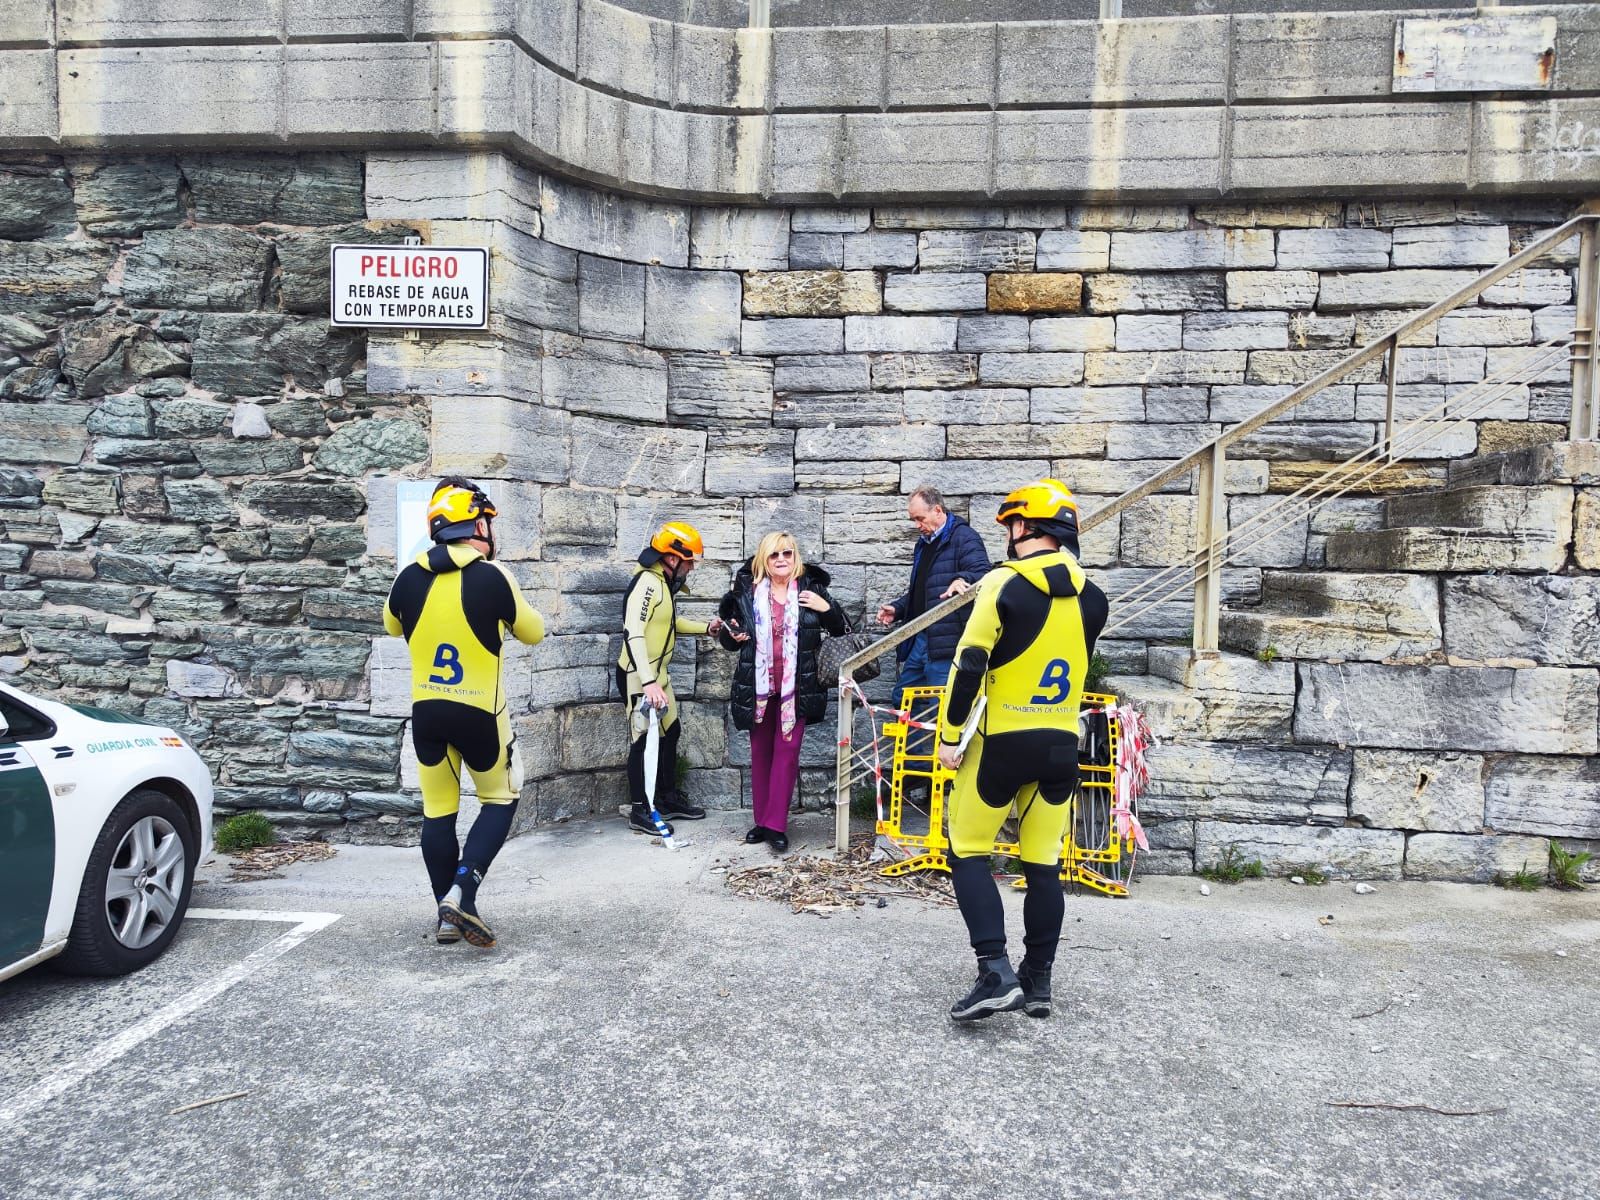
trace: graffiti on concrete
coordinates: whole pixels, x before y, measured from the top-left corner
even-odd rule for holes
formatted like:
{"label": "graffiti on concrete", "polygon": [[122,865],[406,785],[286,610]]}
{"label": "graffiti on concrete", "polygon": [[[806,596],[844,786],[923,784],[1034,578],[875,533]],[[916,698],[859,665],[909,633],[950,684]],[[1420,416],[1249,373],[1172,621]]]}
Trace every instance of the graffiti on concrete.
{"label": "graffiti on concrete", "polygon": [[1535,136],[1535,151],[1559,157],[1571,166],[1585,161],[1600,158],[1600,125],[1587,125],[1579,119],[1570,119],[1559,124],[1549,121],[1540,126]]}

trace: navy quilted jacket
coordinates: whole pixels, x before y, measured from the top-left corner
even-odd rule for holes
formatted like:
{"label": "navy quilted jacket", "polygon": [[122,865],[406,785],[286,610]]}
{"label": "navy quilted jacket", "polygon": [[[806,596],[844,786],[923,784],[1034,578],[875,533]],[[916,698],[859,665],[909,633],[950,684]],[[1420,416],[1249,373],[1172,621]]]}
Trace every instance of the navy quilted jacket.
{"label": "navy quilted jacket", "polygon": [[[958,576],[973,586],[992,568],[989,553],[981,538],[966,520],[955,514],[947,514],[947,527],[938,540],[930,545],[918,539],[913,557],[912,574],[913,579],[922,555],[929,552],[935,555],[929,569],[924,590],[924,612],[941,603],[939,597]],[[964,629],[969,609],[965,609],[937,623],[926,631],[929,660],[950,662]],[[905,619],[909,593],[893,601],[897,617]],[[903,662],[909,654],[911,642],[907,641],[898,646],[897,659]]]}

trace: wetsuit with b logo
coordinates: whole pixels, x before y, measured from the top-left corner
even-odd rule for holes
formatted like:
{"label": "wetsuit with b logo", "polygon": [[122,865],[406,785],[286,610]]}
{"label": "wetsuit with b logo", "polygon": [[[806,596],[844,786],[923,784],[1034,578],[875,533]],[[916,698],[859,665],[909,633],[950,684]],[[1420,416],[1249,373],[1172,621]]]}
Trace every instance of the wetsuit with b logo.
{"label": "wetsuit with b logo", "polygon": [[518,799],[521,781],[502,680],[501,658],[505,634],[531,646],[544,638],[543,618],[529,606],[508,571],[460,542],[433,546],[404,569],[394,582],[384,614],[385,629],[406,639],[411,656],[413,705],[412,736],[418,759],[425,817],[444,817],[459,808],[461,769],[469,771],[480,802],[506,804]]}
{"label": "wetsuit with b logo", "polygon": [[940,725],[941,745],[957,746],[981,688],[986,696],[985,709],[956,776],[950,808],[951,851],[960,857],[987,855],[1013,806],[1019,815],[1022,862],[1053,867],[1058,861],[1069,812],[1068,800],[1077,786],[1078,716],[1089,659],[1108,612],[1106,597],[1069,553],[1055,549],[1004,563],[984,577],[956,652]]}

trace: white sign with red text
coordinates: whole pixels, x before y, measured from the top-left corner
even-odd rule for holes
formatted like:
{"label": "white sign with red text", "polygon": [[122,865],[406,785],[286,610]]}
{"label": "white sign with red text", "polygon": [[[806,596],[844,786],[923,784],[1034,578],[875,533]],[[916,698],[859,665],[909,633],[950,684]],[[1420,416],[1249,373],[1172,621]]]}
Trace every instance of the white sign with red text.
{"label": "white sign with red text", "polygon": [[481,328],[487,324],[489,255],[487,248],[396,245],[358,245],[340,244],[331,246],[331,282],[330,321],[337,326],[388,326],[414,328]]}

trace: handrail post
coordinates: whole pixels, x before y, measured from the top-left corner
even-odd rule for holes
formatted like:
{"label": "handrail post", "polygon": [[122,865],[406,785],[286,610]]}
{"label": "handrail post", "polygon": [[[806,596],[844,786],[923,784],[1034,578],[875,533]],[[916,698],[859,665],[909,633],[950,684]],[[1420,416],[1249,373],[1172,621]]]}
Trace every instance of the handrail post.
{"label": "handrail post", "polygon": [[851,738],[853,723],[853,690],[847,685],[852,679],[851,673],[841,667],[838,703],[838,730],[837,743],[834,849],[837,856],[842,856],[848,851],[851,808],[850,781],[854,754]]}
{"label": "handrail post", "polygon": [[1399,334],[1395,334],[1390,340],[1386,367],[1387,379],[1386,411],[1385,418],[1385,454],[1390,463],[1397,461],[1395,448],[1396,390],[1398,361],[1400,346]]}
{"label": "handrail post", "polygon": [[1196,656],[1215,654],[1219,646],[1219,620],[1221,600],[1221,567],[1224,556],[1227,521],[1225,510],[1225,470],[1226,448],[1220,442],[1212,444],[1209,453],[1197,463],[1198,503],[1196,526],[1197,555],[1194,600],[1193,650]]}
{"label": "handrail post", "polygon": [[1600,364],[1596,360],[1597,336],[1597,296],[1600,292],[1600,242],[1594,220],[1584,225],[1580,237],[1575,326],[1571,346],[1572,405],[1569,435],[1572,440],[1593,440],[1600,436]]}

